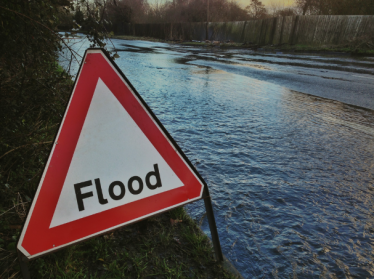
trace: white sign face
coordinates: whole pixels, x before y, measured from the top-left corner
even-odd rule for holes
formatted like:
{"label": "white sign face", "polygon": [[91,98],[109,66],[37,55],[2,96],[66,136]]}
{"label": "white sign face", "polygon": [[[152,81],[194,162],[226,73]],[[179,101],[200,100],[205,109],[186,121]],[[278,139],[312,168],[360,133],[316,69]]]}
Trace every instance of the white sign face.
{"label": "white sign face", "polygon": [[[58,202],[50,227],[54,227],[110,209],[138,200],[183,186],[180,180],[129,115],[103,81],[99,78],[84,125],[81,132]],[[162,184],[162,187],[153,187],[158,184]],[[133,188],[133,193],[129,192]]]}

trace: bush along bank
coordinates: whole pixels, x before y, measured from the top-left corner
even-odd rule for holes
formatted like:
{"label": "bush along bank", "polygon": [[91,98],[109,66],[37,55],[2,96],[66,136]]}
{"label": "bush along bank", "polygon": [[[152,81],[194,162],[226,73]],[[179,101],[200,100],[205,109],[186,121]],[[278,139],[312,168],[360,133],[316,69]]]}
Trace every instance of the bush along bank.
{"label": "bush along bank", "polygon": [[[0,30],[0,200],[0,278],[15,278],[20,277],[19,268],[16,256],[16,242],[41,175],[71,91],[73,83],[70,76],[57,65],[58,52],[65,43],[56,29],[61,9],[69,7],[71,1],[41,0],[28,1],[18,0],[11,1],[0,0],[0,15],[2,22]],[[96,46],[100,41],[102,36],[91,37],[91,42]],[[77,56],[72,52],[72,57]]]}

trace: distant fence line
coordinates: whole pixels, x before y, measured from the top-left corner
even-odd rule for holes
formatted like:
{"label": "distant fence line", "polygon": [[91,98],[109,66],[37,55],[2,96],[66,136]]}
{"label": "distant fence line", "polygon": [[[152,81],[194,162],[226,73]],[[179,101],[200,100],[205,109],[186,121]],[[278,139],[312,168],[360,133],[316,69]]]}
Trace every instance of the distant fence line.
{"label": "distant fence line", "polygon": [[[252,43],[262,45],[298,44],[319,45],[337,45],[351,40],[357,38],[368,36],[374,37],[374,16],[325,16],[294,16],[278,17],[266,19],[231,22],[212,22],[208,24],[208,28],[209,40],[214,40],[225,41],[229,40],[240,43]],[[125,24],[118,26],[118,33],[123,35],[153,37],[165,40],[197,40],[201,41],[206,39],[206,32],[207,24],[203,22],[195,23]]]}

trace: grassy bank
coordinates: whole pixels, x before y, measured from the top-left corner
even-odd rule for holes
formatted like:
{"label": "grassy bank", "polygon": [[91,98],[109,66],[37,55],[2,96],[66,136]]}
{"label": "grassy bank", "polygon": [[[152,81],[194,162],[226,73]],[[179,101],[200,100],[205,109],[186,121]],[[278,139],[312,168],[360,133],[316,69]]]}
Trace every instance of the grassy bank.
{"label": "grassy bank", "polygon": [[[112,232],[30,262],[31,278],[236,278],[223,267],[222,263],[218,263],[214,260],[212,248],[208,239],[185,212],[182,207]],[[8,268],[2,274],[1,278],[19,278],[19,270],[14,251],[9,249],[3,261]]]}
{"label": "grassy bank", "polygon": [[279,51],[292,52],[323,53],[338,53],[354,55],[370,56],[374,56],[374,48],[372,49],[365,47],[356,47],[348,45],[336,45],[316,46],[306,45],[296,44],[298,45],[293,45],[271,46],[267,46],[261,47],[262,50],[271,51]]}
{"label": "grassy bank", "polygon": [[191,41],[165,40],[149,37],[142,37],[123,35],[114,35],[110,37],[114,39],[129,40],[139,40],[157,42],[163,42],[165,43],[176,44],[194,46],[208,47],[212,47],[233,48],[247,48],[250,46],[246,46],[241,43],[236,43],[232,42],[226,43],[215,41]]}
{"label": "grassy bank", "polygon": [[109,37],[114,39],[131,40],[141,40],[145,41],[160,42],[167,42],[166,40],[156,39],[158,38],[146,37],[129,36],[127,35],[113,35]]}
{"label": "grassy bank", "polygon": [[272,45],[261,46],[256,44],[244,43],[227,42],[211,41],[172,41],[164,40],[148,37],[141,37],[122,35],[115,35],[111,37],[115,39],[132,40],[141,40],[157,42],[161,42],[191,46],[204,47],[217,47],[225,49],[247,49],[267,51],[275,52],[280,51],[288,52],[325,53],[338,53],[354,55],[369,56],[374,56],[374,45],[365,41],[361,42],[352,42],[341,45],[326,45],[322,46],[304,45],[300,44],[292,45],[287,44],[274,46]]}

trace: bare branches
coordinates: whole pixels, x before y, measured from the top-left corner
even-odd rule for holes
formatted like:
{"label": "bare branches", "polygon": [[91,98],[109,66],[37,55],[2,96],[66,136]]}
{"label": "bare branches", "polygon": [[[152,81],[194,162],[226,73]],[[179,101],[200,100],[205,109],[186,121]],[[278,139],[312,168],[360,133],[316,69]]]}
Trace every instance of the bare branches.
{"label": "bare branches", "polygon": [[7,8],[2,6],[0,6],[0,8],[7,10],[16,14],[19,16],[24,17],[38,24],[48,30],[52,33],[56,35],[59,39],[65,46],[66,47],[72,52],[74,57],[77,60],[75,61],[79,61],[76,57],[76,55],[82,58],[82,56],[80,55],[71,48],[70,47],[57,33],[57,32],[53,30],[47,26],[40,22],[28,16],[13,10]]}
{"label": "bare branches", "polygon": [[27,211],[26,208],[26,204],[30,203],[28,202],[23,202],[22,198],[19,192],[18,193],[17,198],[17,202],[13,202],[13,207],[10,208],[4,212],[0,214],[0,218],[3,214],[4,215],[14,209],[15,209],[16,212],[21,220],[23,220],[26,216]]}
{"label": "bare branches", "polygon": [[250,5],[249,4],[246,8],[248,11],[251,17],[251,18],[256,19],[266,18],[267,16],[267,11],[265,7],[261,1],[257,0],[251,0]]}
{"label": "bare branches", "polygon": [[0,155],[0,159],[12,152],[21,148],[22,148],[32,145],[36,146],[37,145],[52,143],[52,141],[45,141],[47,142],[32,143],[26,144],[15,148],[5,153],[1,156]]}
{"label": "bare branches", "polygon": [[322,15],[374,15],[374,5],[372,0],[349,0],[345,1],[337,0],[296,0],[296,4],[299,9],[303,15],[319,14]]}

